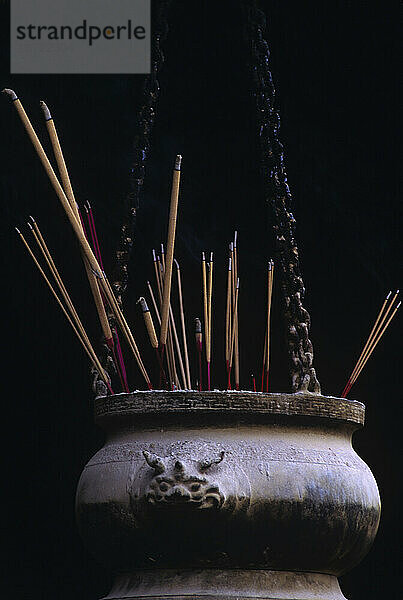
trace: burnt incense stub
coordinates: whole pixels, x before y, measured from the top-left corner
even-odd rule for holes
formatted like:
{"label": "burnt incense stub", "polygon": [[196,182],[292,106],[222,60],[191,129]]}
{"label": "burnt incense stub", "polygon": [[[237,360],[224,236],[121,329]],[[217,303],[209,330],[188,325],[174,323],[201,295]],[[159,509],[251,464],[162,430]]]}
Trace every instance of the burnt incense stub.
{"label": "burnt incense stub", "polygon": [[248,392],[159,392],[153,391],[96,398],[95,420],[106,432],[106,445],[90,460],[81,477],[77,493],[77,520],[83,539],[92,553],[104,564],[118,574],[107,600],[181,598],[236,600],[250,598],[282,600],[344,600],[336,578],[359,562],[372,544],[379,523],[380,503],[376,483],[369,469],[351,447],[351,435],[364,423],[364,406],[358,402],[310,394],[268,394]]}

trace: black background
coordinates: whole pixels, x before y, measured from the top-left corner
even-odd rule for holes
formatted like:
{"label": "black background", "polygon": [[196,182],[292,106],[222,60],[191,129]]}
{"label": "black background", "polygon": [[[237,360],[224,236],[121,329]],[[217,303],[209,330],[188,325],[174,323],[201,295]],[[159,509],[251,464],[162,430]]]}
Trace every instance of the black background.
{"label": "black background", "polygon": [[[311,314],[316,367],[324,394],[339,395],[387,291],[399,287],[401,258],[397,115],[398,29],[398,2],[321,2],[262,2],[267,18],[272,68],[282,120],[281,136],[286,148],[286,162],[298,226],[298,237],[307,295],[305,303]],[[102,433],[93,427],[90,402],[92,396],[86,358],[23,249],[13,229],[33,213],[44,232],[93,340],[100,334],[71,230],[13,107],[4,97],[0,108],[2,157],[1,166],[2,281],[3,482],[6,559],[2,561],[3,597],[89,600],[101,597],[109,588],[111,578],[84,550],[74,525],[74,493],[82,467],[102,442]],[[139,217],[125,309],[148,364],[154,366],[135,301],[146,292],[145,280],[152,277],[151,249],[165,239],[172,164],[176,152],[184,155],[176,257],[181,261],[188,320],[201,313],[199,251],[216,251],[216,286],[213,385],[224,385],[222,329],[226,246],[235,228],[239,231],[241,294],[241,387],[250,388],[250,373],[260,365],[264,303],[264,264],[273,251],[269,215],[264,204],[259,176],[254,107],[237,2],[173,2],[152,152]],[[49,104],[59,131],[77,199],[93,204],[107,272],[111,269],[127,181],[127,169],[142,76],[19,76],[9,74],[9,19],[7,3],[1,5],[1,82],[17,91],[50,155],[45,126],[38,103],[41,98]],[[342,589],[350,600],[398,598],[399,526],[400,387],[398,382],[401,320],[397,317],[349,396],[367,404],[366,428],[355,434],[355,448],[373,470],[381,492],[383,511],[379,533],[371,552],[355,570],[341,578]],[[289,390],[278,287],[275,283],[271,390]],[[144,386],[133,365],[130,369],[131,387]]]}

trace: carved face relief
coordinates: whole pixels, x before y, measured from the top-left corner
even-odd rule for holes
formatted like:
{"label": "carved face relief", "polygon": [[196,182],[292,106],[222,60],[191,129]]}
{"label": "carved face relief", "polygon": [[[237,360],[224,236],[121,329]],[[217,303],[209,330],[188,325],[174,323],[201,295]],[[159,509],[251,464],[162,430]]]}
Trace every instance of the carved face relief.
{"label": "carved face relief", "polygon": [[172,507],[205,509],[212,508],[218,509],[223,505],[225,498],[218,485],[210,479],[208,472],[210,467],[221,462],[224,457],[224,451],[215,459],[198,463],[184,462],[178,459],[161,458],[144,450],[144,456],[148,465],[154,469],[154,474],[145,491],[146,501],[151,505],[162,508]]}

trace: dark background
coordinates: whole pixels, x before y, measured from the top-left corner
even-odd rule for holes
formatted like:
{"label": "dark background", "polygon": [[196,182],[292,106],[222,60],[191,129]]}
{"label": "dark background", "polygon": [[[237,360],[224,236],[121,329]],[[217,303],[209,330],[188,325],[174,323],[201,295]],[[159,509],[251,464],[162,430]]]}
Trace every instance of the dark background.
{"label": "dark background", "polygon": [[[316,369],[325,394],[339,395],[387,291],[399,287],[401,255],[397,117],[398,29],[398,2],[328,2],[322,1],[260,3],[267,15],[272,68],[282,120],[282,132],[307,295],[305,303],[311,314]],[[2,562],[2,596],[26,599],[92,600],[107,592],[111,577],[85,552],[74,525],[74,492],[83,465],[102,443],[102,433],[92,424],[91,392],[86,358],[12,229],[33,214],[42,228],[92,338],[96,341],[99,331],[72,232],[12,105],[4,97],[0,109],[2,152],[1,175],[3,374],[3,513],[7,556]],[[226,244],[238,228],[242,293],[240,297],[241,386],[250,390],[250,374],[260,363],[264,306],[264,264],[273,251],[270,229],[271,217],[264,204],[259,173],[254,111],[238,2],[173,2],[152,152],[138,222],[125,309],[149,365],[153,365],[135,302],[146,290],[145,279],[153,277],[150,250],[165,239],[172,165],[176,152],[184,155],[176,255],[181,263],[188,320],[201,313],[199,263],[201,249],[216,251],[213,385],[224,385],[222,327],[224,304]],[[8,5],[1,4],[1,85],[16,89],[50,155],[45,126],[38,103],[41,98],[49,104],[59,131],[77,199],[93,204],[107,272],[111,270],[127,181],[127,173],[142,76],[18,76],[9,74]],[[368,363],[350,396],[367,404],[367,426],[355,435],[355,448],[373,470],[381,492],[383,511],[379,533],[371,552],[353,572],[341,578],[342,590],[350,600],[398,598],[399,541],[400,537],[399,471],[401,395],[398,360],[400,320],[398,316]],[[272,343],[271,390],[289,390],[278,284],[276,280]],[[144,386],[133,365],[130,369],[131,387]]]}

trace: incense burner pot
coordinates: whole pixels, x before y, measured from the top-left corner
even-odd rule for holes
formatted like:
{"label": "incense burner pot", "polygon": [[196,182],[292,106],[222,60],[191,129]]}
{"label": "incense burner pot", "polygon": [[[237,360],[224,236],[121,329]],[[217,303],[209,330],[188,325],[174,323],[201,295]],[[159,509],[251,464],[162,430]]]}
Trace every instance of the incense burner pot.
{"label": "incense burner pot", "polygon": [[344,600],[337,577],[355,566],[367,553],[375,537],[380,517],[380,499],[376,483],[367,465],[357,456],[351,445],[352,433],[364,424],[364,405],[354,401],[311,394],[271,394],[244,392],[139,392],[95,399],[95,420],[106,432],[106,445],[87,463],[78,486],[76,506],[78,527],[88,548],[103,564],[117,573],[113,589],[104,600],[157,599],[207,599],[244,600],[252,598],[278,600]]}

